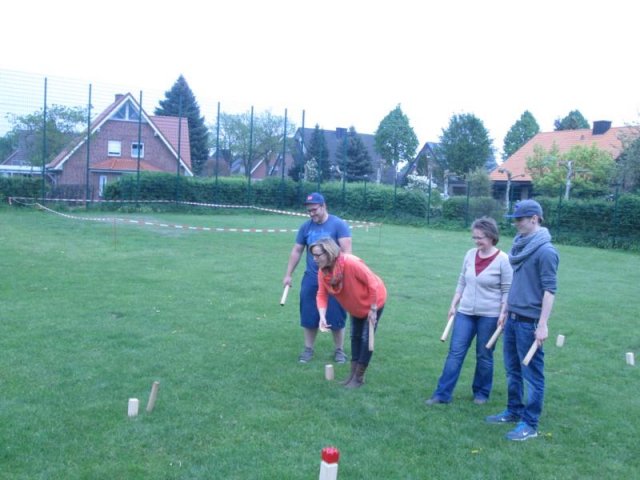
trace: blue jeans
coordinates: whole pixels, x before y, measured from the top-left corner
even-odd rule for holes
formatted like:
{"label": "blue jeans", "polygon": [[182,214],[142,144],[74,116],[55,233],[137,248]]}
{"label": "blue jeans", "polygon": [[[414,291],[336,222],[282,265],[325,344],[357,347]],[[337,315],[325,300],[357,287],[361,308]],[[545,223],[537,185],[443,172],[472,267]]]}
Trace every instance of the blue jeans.
{"label": "blue jeans", "polygon": [[[530,323],[508,319],[505,327],[503,340],[504,360],[507,378],[508,400],[507,408],[510,413],[518,416],[531,427],[537,429],[539,419],[543,406],[545,382],[544,375],[544,352],[540,346],[527,367],[521,364],[523,360],[535,339],[535,331],[538,323]],[[526,404],[523,403],[524,387],[526,383],[527,395]]]}
{"label": "blue jeans", "polygon": [[476,337],[476,367],[472,387],[474,398],[483,399],[488,399],[492,388],[493,374],[493,347],[487,350],[486,345],[496,328],[498,317],[472,316],[457,312],[455,317],[449,350],[437,388],[432,397],[437,398],[443,402],[451,402],[453,391],[459,378],[464,360],[475,335]]}

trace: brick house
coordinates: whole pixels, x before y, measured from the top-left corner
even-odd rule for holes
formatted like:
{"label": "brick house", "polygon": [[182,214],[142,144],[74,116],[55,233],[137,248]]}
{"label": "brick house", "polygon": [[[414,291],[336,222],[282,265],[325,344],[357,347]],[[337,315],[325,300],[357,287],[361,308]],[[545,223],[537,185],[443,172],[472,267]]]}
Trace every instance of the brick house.
{"label": "brick house", "polygon": [[[186,118],[163,116],[149,116],[139,105],[130,93],[115,95],[115,101],[91,122],[88,161],[87,157],[87,137],[85,133],[69,145],[47,165],[47,171],[52,177],[56,196],[62,195],[71,198],[84,198],[88,179],[91,201],[101,198],[104,187],[110,182],[125,174],[137,173],[139,155],[139,171],[178,173],[187,176],[193,176],[191,165],[188,124]],[[178,144],[181,148],[178,156]]]}

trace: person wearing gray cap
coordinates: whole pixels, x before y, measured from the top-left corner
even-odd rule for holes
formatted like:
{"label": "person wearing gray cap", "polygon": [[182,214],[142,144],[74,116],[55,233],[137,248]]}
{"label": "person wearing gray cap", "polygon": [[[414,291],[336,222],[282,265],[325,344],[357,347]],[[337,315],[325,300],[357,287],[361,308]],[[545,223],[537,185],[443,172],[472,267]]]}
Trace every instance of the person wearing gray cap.
{"label": "person wearing gray cap", "polygon": [[[517,232],[508,256],[513,270],[513,278],[507,301],[508,314],[504,324],[503,353],[507,379],[508,398],[507,409],[500,413],[486,417],[486,422],[496,424],[517,423],[516,427],[505,435],[508,440],[523,441],[538,436],[538,424],[543,405],[545,387],[543,342],[548,338],[548,322],[554,303],[557,286],[557,271],[559,263],[559,256],[551,241],[551,236],[547,228],[542,227],[543,215],[542,207],[535,200],[527,199],[516,204],[513,213],[504,216],[513,219]],[[522,363],[534,341],[539,347],[527,366]],[[522,401],[525,385],[527,390],[526,404]]]}
{"label": "person wearing gray cap", "polygon": [[[304,203],[310,218],[299,228],[294,245],[291,251],[285,275],[283,279],[283,285],[291,285],[293,273],[306,247],[307,250],[306,261],[306,268],[302,278],[300,296],[300,323],[304,331],[304,349],[298,359],[300,363],[307,363],[312,359],[314,352],[314,346],[319,327],[320,318],[316,305],[316,296],[318,289],[318,267],[309,249],[310,245],[323,238],[332,238],[340,247],[342,253],[351,253],[352,240],[350,227],[339,217],[329,214],[327,208],[324,197],[319,193],[315,192],[306,196]],[[334,298],[330,298],[327,311],[327,319],[331,325],[335,348],[334,359],[337,363],[346,363],[347,357],[344,351],[344,337],[346,321],[346,312]]]}

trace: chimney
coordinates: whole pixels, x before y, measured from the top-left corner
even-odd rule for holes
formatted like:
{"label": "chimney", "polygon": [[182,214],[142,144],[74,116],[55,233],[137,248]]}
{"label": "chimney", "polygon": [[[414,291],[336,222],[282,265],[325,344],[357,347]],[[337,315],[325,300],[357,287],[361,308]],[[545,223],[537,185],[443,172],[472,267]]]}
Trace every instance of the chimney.
{"label": "chimney", "polygon": [[341,139],[347,134],[347,130],[348,129],[339,127],[337,128],[336,129],[336,138]]}
{"label": "chimney", "polygon": [[115,93],[115,102],[117,102],[121,100],[124,96],[124,94],[117,93],[116,95]]}
{"label": "chimney", "polygon": [[602,120],[598,121],[594,121],[593,124],[593,129],[592,131],[593,135],[602,135],[606,133],[611,127],[612,122],[610,121],[605,121]]}

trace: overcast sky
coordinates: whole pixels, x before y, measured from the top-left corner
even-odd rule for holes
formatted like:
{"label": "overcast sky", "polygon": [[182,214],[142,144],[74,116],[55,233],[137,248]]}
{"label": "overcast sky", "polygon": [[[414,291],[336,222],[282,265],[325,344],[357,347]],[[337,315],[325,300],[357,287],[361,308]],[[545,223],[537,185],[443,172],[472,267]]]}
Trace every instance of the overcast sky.
{"label": "overcast sky", "polygon": [[[543,131],[553,131],[553,122],[577,108],[588,120],[611,120],[615,126],[640,122],[640,68],[638,64],[640,3],[629,0],[588,1],[582,0],[468,0],[433,2],[414,0],[230,0],[224,1],[182,0],[178,2],[138,0],[94,2],[83,0],[25,0],[5,2],[0,39],[0,70],[26,72],[87,83],[123,86],[137,97],[141,89],[148,99],[169,89],[181,73],[185,76],[208,122],[214,122],[217,102],[228,113],[269,110],[282,116],[286,107],[290,121],[301,127],[303,108],[307,128],[317,124],[326,129],[354,126],[360,133],[374,133],[381,120],[399,103],[421,142],[437,141],[453,114],[472,113],[482,120],[500,154],[505,134],[525,110],[531,111]],[[14,104],[0,98],[0,116]],[[6,96],[6,83],[0,78],[0,96]],[[143,104],[149,113],[156,106]]]}

